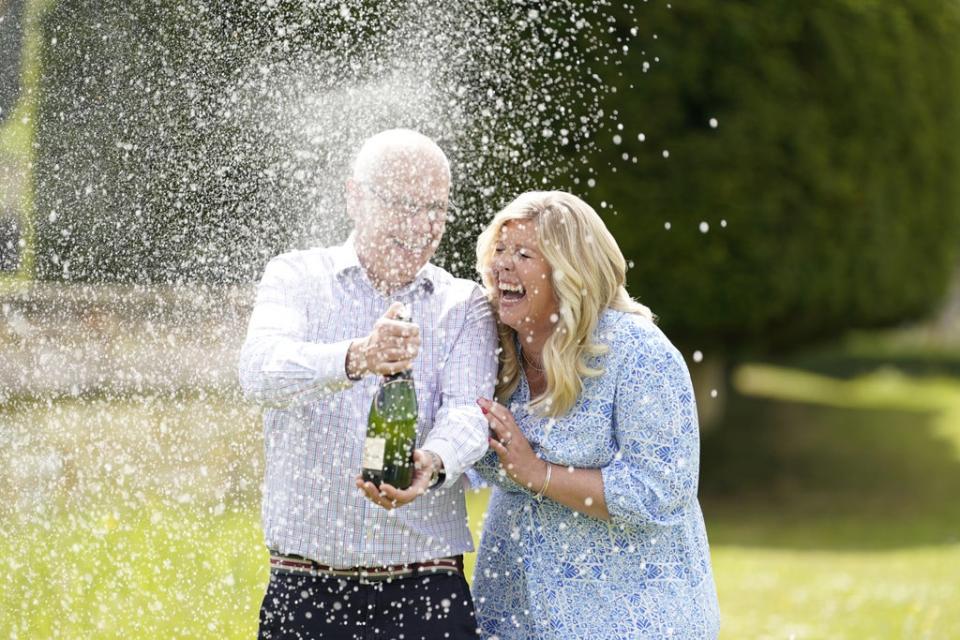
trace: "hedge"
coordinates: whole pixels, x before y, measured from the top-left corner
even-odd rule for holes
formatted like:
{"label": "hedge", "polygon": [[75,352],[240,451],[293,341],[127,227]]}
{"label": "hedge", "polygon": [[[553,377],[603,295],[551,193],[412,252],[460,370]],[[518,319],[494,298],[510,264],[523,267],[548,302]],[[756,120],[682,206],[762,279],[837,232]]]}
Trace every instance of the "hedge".
{"label": "hedge", "polygon": [[[640,24],[639,40],[649,43],[642,55],[630,55],[622,68],[607,69],[605,79],[619,89],[606,100],[612,123],[577,188],[599,207],[634,266],[628,275],[631,292],[652,307],[670,333],[685,342],[732,349],[745,345],[773,347],[837,334],[845,328],[887,325],[927,314],[941,301],[956,263],[960,209],[960,4],[946,0],[770,2],[685,0],[648,7],[640,15],[620,14],[616,29],[621,36],[634,24]],[[591,190],[583,182],[591,177],[597,184]]]}

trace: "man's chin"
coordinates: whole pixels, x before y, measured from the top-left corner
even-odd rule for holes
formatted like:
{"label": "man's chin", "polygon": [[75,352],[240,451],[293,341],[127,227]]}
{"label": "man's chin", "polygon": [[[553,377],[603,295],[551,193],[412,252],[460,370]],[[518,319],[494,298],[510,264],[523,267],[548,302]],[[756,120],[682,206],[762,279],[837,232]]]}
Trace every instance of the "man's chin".
{"label": "man's chin", "polygon": [[390,263],[396,268],[396,272],[401,279],[409,281],[413,279],[423,266],[425,266],[434,255],[434,251],[430,250],[411,250],[404,247],[395,246],[390,256]]}

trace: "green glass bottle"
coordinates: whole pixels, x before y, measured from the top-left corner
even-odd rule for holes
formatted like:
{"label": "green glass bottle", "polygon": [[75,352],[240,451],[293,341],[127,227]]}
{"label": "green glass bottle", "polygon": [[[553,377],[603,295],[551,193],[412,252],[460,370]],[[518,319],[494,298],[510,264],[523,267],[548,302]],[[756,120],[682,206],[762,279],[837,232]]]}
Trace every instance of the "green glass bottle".
{"label": "green glass bottle", "polygon": [[[416,441],[418,409],[414,383],[411,369],[384,377],[371,405],[363,454],[362,478],[378,486],[383,482],[399,489],[409,488],[414,470],[413,453]],[[408,317],[398,316],[398,320],[409,321]]]}

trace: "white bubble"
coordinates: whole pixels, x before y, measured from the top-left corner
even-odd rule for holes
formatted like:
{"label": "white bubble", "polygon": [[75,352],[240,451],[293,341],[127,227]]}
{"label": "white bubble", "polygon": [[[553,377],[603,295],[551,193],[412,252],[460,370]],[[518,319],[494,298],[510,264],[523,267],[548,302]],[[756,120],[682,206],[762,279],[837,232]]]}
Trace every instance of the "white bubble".
{"label": "white bubble", "polygon": [[663,150],[662,153],[663,158],[669,158],[670,154],[669,150]]}
{"label": "white bubble", "polygon": [[672,226],[671,224],[672,223],[668,221],[664,223],[664,227],[666,230],[670,230]]}
{"label": "white bubble", "polygon": [[712,128],[716,129],[718,126],[718,120],[715,118],[710,118],[709,122],[709,126]]}
{"label": "white bubble", "polygon": [[551,313],[549,318],[551,323],[555,323],[558,322],[559,318],[558,314],[554,313]]}
{"label": "white bubble", "polygon": [[645,141],[645,134],[643,133],[639,133],[637,137],[638,141],[642,142]]}
{"label": "white bubble", "polygon": [[703,355],[701,351],[697,350],[693,352],[693,360],[698,363],[702,361],[703,359]]}
{"label": "white bubble", "polygon": [[614,144],[616,145],[620,145],[622,141],[622,137],[619,135],[614,135],[612,139]]}
{"label": "white bubble", "polygon": [[592,505],[594,501],[592,497],[589,496],[585,498],[584,502],[585,506],[589,507],[592,506]]}
{"label": "white bubble", "polygon": [[700,221],[699,228],[700,232],[706,234],[709,230],[709,225],[706,221],[702,221],[701,223]]}
{"label": "white bubble", "polygon": [[712,389],[710,392],[710,396],[715,399],[718,395],[718,393],[717,389]]}
{"label": "white bubble", "polygon": [[727,222],[724,218],[720,221],[720,225],[722,228],[726,228],[727,224]]}

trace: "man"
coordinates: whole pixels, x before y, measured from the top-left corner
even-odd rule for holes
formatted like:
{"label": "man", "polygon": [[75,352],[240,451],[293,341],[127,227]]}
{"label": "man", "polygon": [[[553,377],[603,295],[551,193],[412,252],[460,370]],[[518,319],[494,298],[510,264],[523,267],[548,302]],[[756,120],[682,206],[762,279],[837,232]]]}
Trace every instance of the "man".
{"label": "man", "polygon": [[[368,138],[358,153],[346,184],[347,210],[355,229],[344,246],[286,253],[267,264],[240,359],[240,381],[247,397],[275,407],[265,411],[266,466],[262,512],[265,539],[271,554],[271,576],[260,614],[260,638],[459,638],[476,636],[473,605],[462,571],[462,553],[472,550],[460,475],[487,450],[487,426],[474,400],[492,395],[496,374],[496,325],[482,290],[474,282],[458,279],[429,262],[443,235],[450,184],[450,169],[444,153],[430,139],[410,130],[389,130]],[[413,484],[406,490],[364,483],[359,476],[369,407],[382,375],[412,368],[420,408]],[[413,323],[395,319],[402,302],[412,311]]]}

